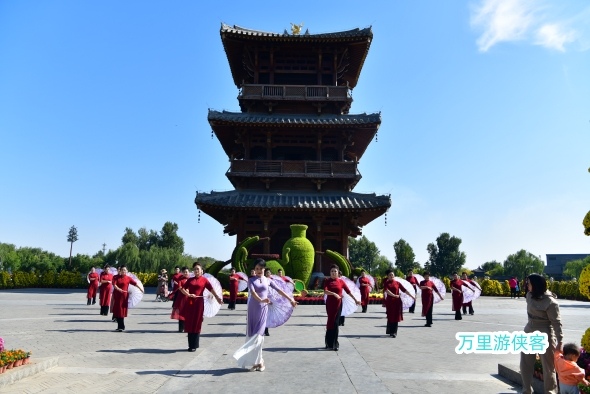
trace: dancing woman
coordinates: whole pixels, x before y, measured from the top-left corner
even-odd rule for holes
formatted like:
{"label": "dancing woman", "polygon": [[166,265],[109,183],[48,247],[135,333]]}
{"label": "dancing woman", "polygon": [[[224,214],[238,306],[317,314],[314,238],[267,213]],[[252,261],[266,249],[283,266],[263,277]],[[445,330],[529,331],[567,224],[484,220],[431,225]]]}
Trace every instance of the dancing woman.
{"label": "dancing woman", "polygon": [[87,294],[87,305],[92,305],[96,304],[96,296],[99,285],[99,276],[96,272],[95,267],[92,267],[90,273],[86,276],[89,283]]}
{"label": "dancing woman", "polygon": [[326,309],[328,317],[326,326],[325,343],[325,348],[337,351],[339,347],[338,339],[340,316],[342,309],[342,291],[344,290],[354,301],[356,305],[360,305],[360,301],[355,298],[344,281],[339,278],[339,269],[337,265],[332,265],[330,269],[330,277],[324,280],[324,294],[328,296],[326,299]]}
{"label": "dancing woman", "polygon": [[455,311],[455,320],[462,320],[461,310],[463,303],[463,295],[462,286],[465,286],[469,288],[473,291],[475,291],[471,286],[459,278],[458,274],[455,272],[453,275],[453,280],[450,281],[450,286],[452,294],[452,310]]}
{"label": "dancing woman", "polygon": [[269,300],[268,295],[270,286],[282,296],[288,299],[293,307],[297,305],[296,301],[283,291],[270,279],[264,276],[264,270],[266,266],[266,262],[262,259],[257,259],[255,263],[255,276],[250,278],[248,282],[250,297],[248,303],[247,324],[246,343],[236,351],[233,356],[237,361],[239,367],[253,371],[265,371],[265,365],[262,356],[262,348],[264,341],[264,333],[267,317]]}
{"label": "dancing woman", "polygon": [[124,319],[127,315],[128,309],[128,291],[129,285],[135,285],[144,294],[144,289],[142,284],[136,281],[131,277],[127,275],[127,270],[126,266],[121,266],[119,270],[119,274],[114,276],[112,281],[114,289],[112,299],[113,297],[113,308],[112,306],[113,316],[117,322],[118,326],[116,331],[121,332],[125,330]]}
{"label": "dancing woman", "polygon": [[109,265],[106,265],[100,275],[100,292],[100,314],[106,316],[108,315],[110,303],[111,303],[112,283],[113,275],[109,271]]}
{"label": "dancing woman", "polygon": [[361,299],[362,313],[366,313],[367,311],[370,292],[372,289],[371,283],[364,270],[362,270],[360,276],[358,280],[359,286],[360,284]]}
{"label": "dancing woman", "polygon": [[239,286],[239,282],[242,278],[237,274],[235,268],[232,267],[230,272],[229,279],[229,297],[228,310],[235,310],[235,308]]}
{"label": "dancing woman", "polygon": [[396,338],[398,329],[399,322],[403,320],[403,304],[402,304],[400,292],[403,292],[413,298],[415,303],[415,298],[409,293],[401,283],[395,281],[395,273],[391,270],[387,270],[387,278],[384,284],[384,295],[387,319],[387,325],[386,334],[389,334],[391,338]]}
{"label": "dancing woman", "polygon": [[183,277],[177,277],[175,281],[176,284],[172,293],[173,304],[172,305],[172,310],[170,318],[173,319],[178,320],[178,332],[184,332],[184,327],[185,319],[183,313],[184,308],[187,300],[187,296],[183,293],[180,290],[189,278],[189,271],[188,267],[183,267],[181,271]]}
{"label": "dancing woman", "polygon": [[182,314],[185,320],[184,329],[188,334],[188,352],[194,352],[199,346],[199,337],[201,330],[203,320],[204,304],[203,293],[205,289],[209,290],[219,304],[223,304],[222,298],[216,293],[207,278],[203,276],[203,270],[201,264],[196,261],[193,265],[194,278],[190,278],[180,287],[180,291],[189,298],[185,302]]}
{"label": "dancing woman", "polygon": [[432,316],[433,314],[434,296],[433,291],[442,299],[443,299],[436,286],[430,279],[430,274],[427,270],[423,274],[424,280],[420,282],[422,306],[422,316],[426,317],[426,322],[425,327],[431,327],[433,322]]}

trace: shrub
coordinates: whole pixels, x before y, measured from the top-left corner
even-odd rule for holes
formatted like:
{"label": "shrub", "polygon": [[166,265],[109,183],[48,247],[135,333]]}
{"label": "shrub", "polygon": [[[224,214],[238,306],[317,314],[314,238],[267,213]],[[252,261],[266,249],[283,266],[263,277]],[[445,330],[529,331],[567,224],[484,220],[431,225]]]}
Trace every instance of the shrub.
{"label": "shrub", "polygon": [[579,291],[586,299],[590,299],[590,264],[583,269],[583,270],[580,276],[579,283]]}

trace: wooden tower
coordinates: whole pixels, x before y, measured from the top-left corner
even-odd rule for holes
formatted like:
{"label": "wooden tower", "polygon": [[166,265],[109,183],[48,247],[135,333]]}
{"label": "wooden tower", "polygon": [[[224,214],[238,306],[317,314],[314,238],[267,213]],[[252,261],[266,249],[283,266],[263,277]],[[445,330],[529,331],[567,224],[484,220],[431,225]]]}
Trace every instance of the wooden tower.
{"label": "wooden tower", "polygon": [[[317,251],[332,249],[348,257],[348,237],[360,236],[362,227],[385,213],[392,204],[389,195],[361,194],[352,191],[362,177],[357,167],[360,159],[376,134],[381,122],[380,114],[348,114],[352,101],[351,91],[356,85],[372,39],[372,32],[370,28],[323,34],[275,34],[222,24],[221,37],[234,81],[239,90],[238,100],[242,112],[209,111],[208,120],[230,161],[230,167],[226,175],[236,190],[223,192],[198,193],[195,199],[197,207],[223,225],[225,234],[237,236],[237,243],[248,236],[259,235],[270,239],[258,244],[254,253],[281,253],[282,246],[291,235],[289,226],[296,223],[308,225],[307,236]],[[329,261],[322,262],[322,254],[316,254],[314,271],[327,271]]]}

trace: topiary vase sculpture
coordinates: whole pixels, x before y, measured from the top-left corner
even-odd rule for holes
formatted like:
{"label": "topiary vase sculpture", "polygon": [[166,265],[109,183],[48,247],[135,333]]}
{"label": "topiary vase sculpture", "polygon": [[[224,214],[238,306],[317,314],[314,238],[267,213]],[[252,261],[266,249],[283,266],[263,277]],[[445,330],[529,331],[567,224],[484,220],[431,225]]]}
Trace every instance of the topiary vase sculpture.
{"label": "topiary vase sculpture", "polygon": [[300,279],[304,284],[308,284],[314,266],[315,250],[311,242],[306,237],[307,225],[299,224],[294,224],[290,226],[291,230],[291,238],[285,242],[282,251],[282,262],[287,274],[294,279]]}

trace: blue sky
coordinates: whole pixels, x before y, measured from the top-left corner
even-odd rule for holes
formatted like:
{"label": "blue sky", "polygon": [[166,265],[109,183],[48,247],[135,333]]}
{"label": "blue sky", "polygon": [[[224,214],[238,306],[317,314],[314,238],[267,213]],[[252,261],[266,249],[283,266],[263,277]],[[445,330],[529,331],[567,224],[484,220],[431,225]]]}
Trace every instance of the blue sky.
{"label": "blue sky", "polygon": [[393,202],[385,223],[383,216],[365,227],[362,232],[393,262],[393,243],[401,238],[410,243],[422,265],[427,259],[426,245],[444,231],[462,238],[469,268],[491,260],[501,260],[523,248],[544,258],[546,253],[590,253],[590,238],[584,236],[581,221],[590,207],[590,72],[590,4],[585,1],[548,1],[514,0],[353,2],[335,1],[262,2],[173,1],[35,2],[4,0],[0,4],[0,242],[40,247],[63,256],[69,255],[68,228],[76,224],[80,236],[73,253],[95,254],[105,242],[108,250],[119,246],[125,227],[160,230],[166,220],[178,223],[187,254],[228,259],[236,239],[223,235],[223,227],[203,213],[198,224],[194,192],[233,189],[224,175],[229,163],[206,120],[208,108],[238,111],[237,93],[218,34],[221,22],[278,33],[299,22],[313,34],[373,26],[374,39],[354,94],[353,113],[382,111],[382,126],[358,166],[363,178],[354,191],[391,194]]}

